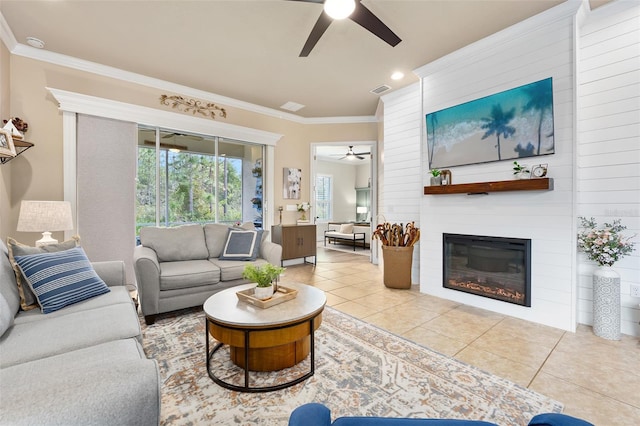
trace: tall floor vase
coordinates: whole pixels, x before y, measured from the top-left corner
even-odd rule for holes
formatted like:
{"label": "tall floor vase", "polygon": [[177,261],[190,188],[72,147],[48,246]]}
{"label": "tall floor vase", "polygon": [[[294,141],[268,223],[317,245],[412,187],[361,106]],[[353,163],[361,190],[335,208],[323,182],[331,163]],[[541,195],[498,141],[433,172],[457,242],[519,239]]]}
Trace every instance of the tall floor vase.
{"label": "tall floor vase", "polygon": [[620,295],[620,275],[609,266],[601,266],[596,269],[593,274],[593,328],[594,334],[605,339],[612,340],[620,340],[621,336],[621,318]]}

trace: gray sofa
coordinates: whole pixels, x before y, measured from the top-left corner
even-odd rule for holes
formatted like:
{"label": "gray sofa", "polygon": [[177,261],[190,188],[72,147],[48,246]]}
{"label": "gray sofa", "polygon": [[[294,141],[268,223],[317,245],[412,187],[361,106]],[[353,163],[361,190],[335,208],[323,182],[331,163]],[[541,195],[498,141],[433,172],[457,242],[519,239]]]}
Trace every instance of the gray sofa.
{"label": "gray sofa", "polygon": [[[280,265],[283,247],[268,240],[268,231],[256,231],[260,233],[259,251],[255,260],[238,260],[218,259],[225,249],[230,226],[222,224],[192,224],[175,227],[145,227],[140,230],[140,244],[134,249],[134,267],[142,312],[148,325],[153,323],[157,314],[201,305],[213,294],[221,290],[249,282],[241,276],[246,264],[262,265],[268,263]],[[252,224],[246,224],[241,227],[248,231],[254,231]]]}
{"label": "gray sofa", "polygon": [[0,312],[3,327],[9,326],[0,337],[0,424],[23,425],[96,425],[113,424],[158,425],[160,417],[160,378],[156,362],[146,358],[142,348],[140,323],[132,300],[125,286],[124,262],[101,262],[92,264],[96,272],[110,288],[108,293],[68,306],[48,314],[41,313],[40,309],[20,310],[20,299],[14,273],[9,260],[6,246],[2,241],[0,257]]}

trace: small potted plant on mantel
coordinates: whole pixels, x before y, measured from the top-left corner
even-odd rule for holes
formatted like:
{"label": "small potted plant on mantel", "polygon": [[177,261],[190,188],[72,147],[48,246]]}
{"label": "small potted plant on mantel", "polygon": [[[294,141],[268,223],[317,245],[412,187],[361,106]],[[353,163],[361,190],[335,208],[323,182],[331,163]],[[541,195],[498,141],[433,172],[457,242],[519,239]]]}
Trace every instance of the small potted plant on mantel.
{"label": "small potted plant on mantel", "polygon": [[436,186],[441,185],[442,181],[441,171],[437,169],[431,169],[430,172],[431,173],[430,184],[432,186]]}
{"label": "small potted plant on mantel", "polygon": [[256,287],[254,291],[254,297],[263,300],[269,299],[278,288],[274,289],[273,283],[286,268],[274,266],[274,265],[268,263],[262,266],[246,265],[241,276],[246,279],[256,283]]}
{"label": "small potted plant on mantel", "polygon": [[529,174],[530,172],[526,165],[520,165],[517,161],[513,161],[513,173],[516,179],[527,179],[529,178]]}

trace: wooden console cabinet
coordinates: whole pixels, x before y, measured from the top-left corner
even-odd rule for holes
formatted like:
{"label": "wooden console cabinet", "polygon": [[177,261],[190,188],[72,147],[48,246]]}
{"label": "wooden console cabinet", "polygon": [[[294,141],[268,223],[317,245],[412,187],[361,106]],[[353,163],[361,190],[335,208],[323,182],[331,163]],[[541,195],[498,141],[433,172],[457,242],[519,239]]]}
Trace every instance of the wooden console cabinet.
{"label": "wooden console cabinet", "polygon": [[282,261],[299,258],[304,258],[304,263],[313,263],[307,261],[307,257],[314,256],[313,264],[316,265],[316,225],[274,225],[271,230],[272,234],[272,242],[282,245],[283,250],[282,255]]}

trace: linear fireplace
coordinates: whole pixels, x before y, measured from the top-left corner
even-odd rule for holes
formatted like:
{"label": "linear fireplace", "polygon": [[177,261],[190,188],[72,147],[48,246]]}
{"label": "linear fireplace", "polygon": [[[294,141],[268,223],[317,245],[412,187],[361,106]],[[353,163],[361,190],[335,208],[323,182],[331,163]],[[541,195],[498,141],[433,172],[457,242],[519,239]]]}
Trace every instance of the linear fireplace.
{"label": "linear fireplace", "polygon": [[522,239],[454,234],[443,234],[443,287],[529,307],[531,306],[531,239]]}

